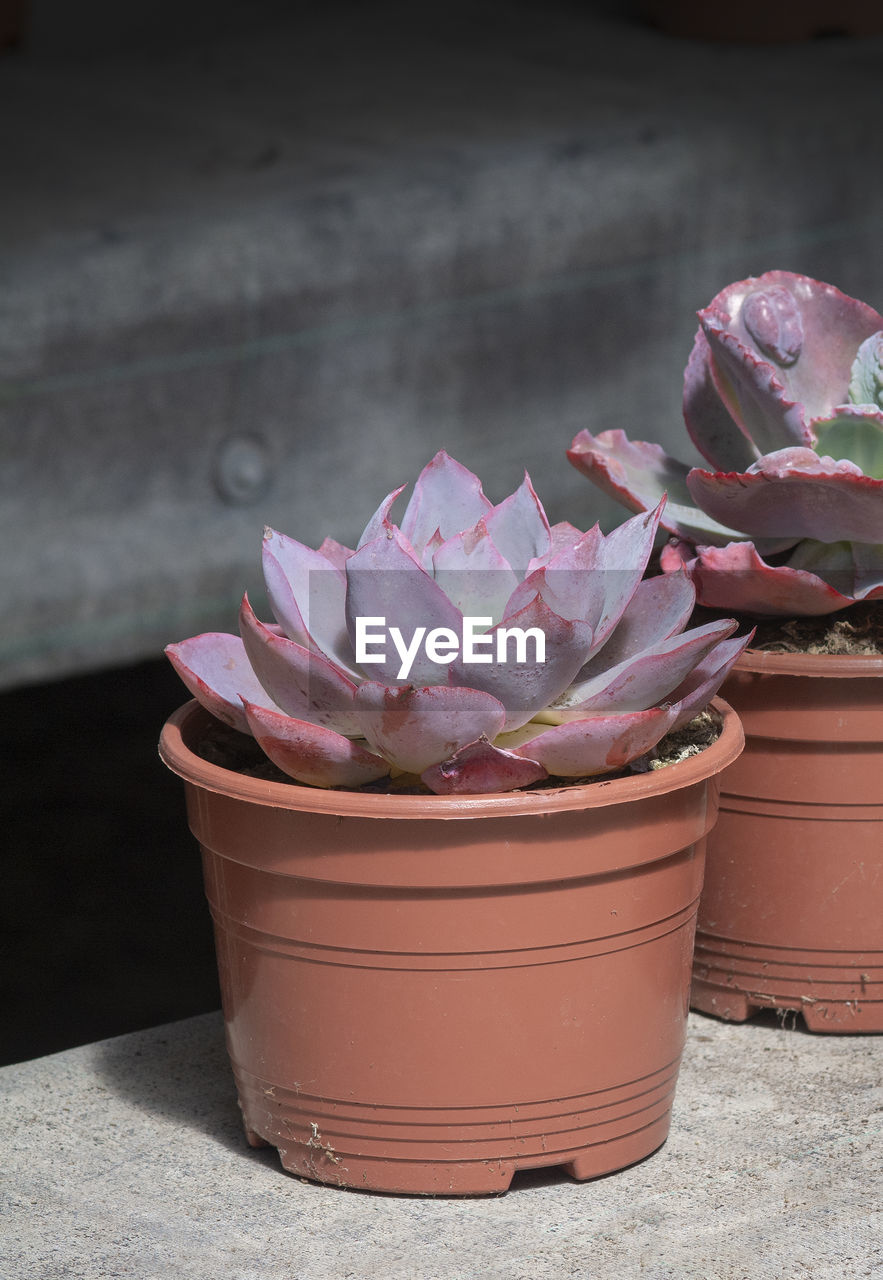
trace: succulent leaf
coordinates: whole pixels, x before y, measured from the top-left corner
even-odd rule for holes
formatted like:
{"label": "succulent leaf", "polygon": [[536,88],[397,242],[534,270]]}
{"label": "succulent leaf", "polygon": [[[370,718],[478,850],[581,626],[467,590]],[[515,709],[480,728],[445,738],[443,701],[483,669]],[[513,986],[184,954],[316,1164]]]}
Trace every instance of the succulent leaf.
{"label": "succulent leaf", "polygon": [[730,636],[736,627],[736,621],[729,619],[722,622],[714,622],[657,643],[599,674],[574,682],[563,696],[553,704],[551,710],[565,722],[589,715],[607,715],[642,710],[665,700],[672,692],[719,642]]}
{"label": "succulent leaf", "polygon": [[462,748],[446,760],[423,771],[421,780],[436,794],[482,794],[507,791],[528,786],[547,777],[547,770],[536,761],[498,747],[485,740],[480,740]]}
{"label": "succulent leaf", "polygon": [[[802,275],[783,271],[773,271],[732,284],[720,292],[699,315],[717,363],[723,346],[725,371],[734,384],[738,398],[745,384],[755,381],[754,411],[772,422],[784,412],[789,416],[787,439],[775,434],[765,441],[746,421],[747,431],[763,453],[793,444],[813,446],[812,438],[799,438],[800,428],[808,429],[813,419],[828,417],[835,407],[846,402],[854,358],[862,343],[883,327],[883,318],[874,309],[831,286]],[[783,291],[788,293],[799,316],[803,337],[798,356],[787,366],[770,359],[745,323],[745,307],[751,298],[772,294],[781,299]],[[778,405],[762,403],[766,393],[760,388],[763,382]],[[788,305],[779,301],[779,312]],[[778,392],[769,380],[774,379]]]}
{"label": "succulent leaf", "polygon": [[837,589],[813,572],[785,565],[772,567],[763,560],[752,543],[746,541],[731,544],[725,548],[699,547],[687,565],[697,589],[697,598],[708,607],[756,616],[785,617],[820,616],[846,607],[855,600],[853,596]]}
{"label": "succulent leaf", "polygon": [[[572,546],[584,536],[581,532],[568,522],[561,522],[549,528],[550,540],[548,548],[529,563],[527,569],[528,576],[537,569],[545,566],[554,556]],[[590,532],[600,532],[597,525]]]}
{"label": "succulent leaf", "polygon": [[344,571],[346,560],[353,554],[353,550],[327,536],[318,549],[319,553],[325,557],[334,568]]}
{"label": "succulent leaf", "polygon": [[877,479],[883,479],[883,410],[872,409],[864,406],[845,405],[837,409],[833,417],[827,420],[816,420],[813,425],[818,437],[816,449],[818,453],[828,455],[837,460],[849,460],[859,467],[864,475]]}
{"label": "succulent leaf", "polygon": [[[569,684],[583,664],[592,642],[592,629],[585,621],[564,619],[551,610],[538,595],[527,605],[486,631],[482,637],[481,653],[491,661],[470,662],[460,655],[451,664],[451,679],[457,683],[485,691],[500,701],[506,709],[505,730],[519,726],[544,710]],[[537,662],[537,647],[529,632],[537,630],[544,636],[544,662]],[[527,638],[521,655],[514,628],[520,628]]]}
{"label": "succulent leaf", "polygon": [[854,405],[867,405],[883,409],[883,331],[878,331],[869,337],[860,345],[852,366],[848,395],[849,402]]}
{"label": "succulent leaf", "polygon": [[883,544],[871,545],[853,544],[851,549],[854,563],[854,578],[853,593],[856,599],[872,600],[883,599]]}
{"label": "succulent leaf", "polygon": [[715,371],[707,338],[700,325],[697,331],[684,376],[683,414],[688,433],[699,451],[716,470],[743,470],[759,457],[759,451],[726,406],[719,390],[721,376]]}
{"label": "succulent leaf", "polygon": [[801,404],[789,398],[784,384],[783,371],[758,355],[752,346],[747,346],[713,316],[704,316],[703,325],[712,356],[712,374],[720,397],[739,430],[749,438],[760,454],[790,446],[811,446],[814,440]]}
{"label": "succulent leaf", "polygon": [[380,537],[388,535],[392,527],[389,517],[393,505],[406,486],[402,485],[390,492],[383,500],[368,522],[359,539],[356,550]]}
{"label": "succulent leaf", "polygon": [[322,726],[305,722],[246,701],[244,708],[249,728],[268,758],[284,772],[298,781],[314,786],[354,788],[387,776],[390,764],[381,757],[369,751],[366,746]]}
{"label": "succulent leaf", "polygon": [[490,514],[493,504],[484,496],[479,478],[444,451],[440,451],[421,472],[401,521],[401,531],[420,556],[427,544],[438,531],[443,542],[464,530],[473,528],[482,517]]}
{"label": "succulent leaf", "polygon": [[343,670],[351,674],[354,670],[353,654],[343,621],[343,606],[346,589],[346,580],[343,572],[335,567],[325,555],[267,527],[264,532],[262,555],[264,579],[271,608],[288,638],[303,646],[325,654]]}
{"label": "succulent leaf", "polygon": [[486,524],[489,534],[512,569],[523,575],[533,560],[544,555],[549,550],[551,542],[549,523],[529,478],[526,474],[524,481],[516,491],[493,509],[486,517]]}
{"label": "succulent leaf", "polygon": [[[439,629],[461,635],[464,616],[414,557],[414,552],[396,527],[391,525],[391,536],[384,536],[365,544],[346,562],[346,596],[340,605],[354,651],[357,644],[357,619],[382,618],[391,638],[395,632],[407,647],[422,627],[424,635]],[[447,664],[431,660],[423,646],[417,645],[409,665],[395,642],[387,643],[383,651],[385,657],[364,670],[363,678],[381,678],[388,683],[447,684]]]}
{"label": "succulent leaf", "polygon": [[663,505],[662,501],[655,510],[631,518],[605,536],[596,525],[572,545],[557,552],[544,567],[529,574],[511,598],[505,616],[509,620],[536,592],[561,619],[585,621],[592,629],[592,647],[590,656],[605,643],[617,625],[640,583],[651,553]]}
{"label": "succulent leaf", "polygon": [[518,585],[518,576],[498,549],[483,517],[474,528],[460,533],[442,543],[432,555],[433,580],[465,616],[489,616],[495,621],[502,618],[508,601]]}
{"label": "succulent leaf", "polygon": [[472,688],[439,686],[419,688],[413,686],[393,687],[370,681],[360,686],[355,698],[355,704],[364,736],[372,748],[396,767],[410,773],[420,773],[482,737],[492,740],[502,730],[506,714],[504,705],[488,694]]}
{"label": "succulent leaf", "polygon": [[578,673],[577,681],[586,680],[681,632],[688,623],[695,604],[696,592],[688,574],[681,571],[644,579],[639,583],[614,632],[600,651],[596,652]]}
{"label": "succulent leaf", "polygon": [[577,533],[576,540],[571,544],[562,548],[541,567],[533,569],[519,584],[507,603],[504,618],[508,620],[539,595],[560,618],[587,621],[593,630],[603,611],[605,592],[603,576],[597,571],[599,552],[604,536],[597,524],[583,535]]}
{"label": "succulent leaf", "polygon": [[[651,555],[665,504],[664,497],[655,508],[626,520],[600,539],[591,575],[600,580],[603,589],[600,610],[585,617],[593,629],[592,653],[596,652],[612,635],[642,579]],[[554,575],[566,566],[566,553],[560,553],[546,569],[547,576]]]}
{"label": "succulent leaf", "polygon": [[347,736],[362,736],[354,704],[356,685],[327,658],[275,633],[256,618],[246,594],[240,612],[240,633],[247,656],[260,684],[277,706],[289,716],[327,727]]}
{"label": "succulent leaf", "polygon": [[793,294],[784,285],[772,285],[748,294],[742,305],[742,320],[747,331],[762,354],[783,368],[792,366],[800,356],[804,343],[804,326],[799,306]]}
{"label": "succulent leaf", "polygon": [[585,428],[575,437],[567,455],[572,464],[607,494],[635,513],[654,509],[663,498],[667,498],[661,524],[672,533],[683,538],[722,545],[738,535],[738,531],[723,526],[696,508],[686,483],[690,468],[665,453],[661,446],[648,442],[630,440],[623,430],[610,430],[593,437]]}
{"label": "succulent leaf", "polygon": [[742,474],[715,473],[694,469],[687,482],[697,504],[720,521],[726,520],[749,537],[788,538],[795,542],[808,537],[824,542],[847,541],[870,542],[883,541],[883,481],[864,476],[859,468],[849,461],[820,457],[810,449],[790,448],[766,455]]}
{"label": "succulent leaf", "polygon": [[745,635],[725,640],[713,648],[670,696],[674,719],[670,731],[675,731],[685,725],[704,709],[743,652],[749,645],[755,634],[753,629]]}
{"label": "succulent leaf", "polygon": [[243,699],[270,710],[278,708],[261,684],[250,663],[241,638],[232,634],[212,632],[199,635],[165,647],[165,653],[185,685],[196,699],[217,718],[240,732],[249,733],[250,729],[243,708]]}
{"label": "succulent leaf", "polygon": [[514,749],[514,753],[541,764],[550,775],[578,777],[590,776],[617,769],[650,750],[669,730],[675,721],[675,711],[670,707],[653,707],[639,712],[605,716],[589,717],[542,730]]}

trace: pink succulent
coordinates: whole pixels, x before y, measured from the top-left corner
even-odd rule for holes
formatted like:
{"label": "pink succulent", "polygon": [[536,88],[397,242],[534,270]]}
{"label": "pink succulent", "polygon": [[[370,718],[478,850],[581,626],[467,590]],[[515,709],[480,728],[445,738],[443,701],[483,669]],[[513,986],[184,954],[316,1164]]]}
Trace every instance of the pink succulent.
{"label": "pink succulent", "polygon": [[664,569],[686,569],[696,585],[700,604],[768,616],[822,615],[861,600],[883,598],[883,315],[829,285],[781,270],[728,285],[699,315],[700,323],[684,376],[684,417],[689,435],[711,468],[689,468],[650,442],[630,441],[623,431],[579,432],[567,454],[573,464],[599,486],[634,511],[649,510],[668,494],[661,525],[675,536],[661,557]]}
{"label": "pink succulent", "polygon": [[687,722],[705,706],[746,644],[731,618],[685,631],[695,602],[695,590],[684,572],[643,579],[664,503],[604,536],[596,526],[584,534],[567,523],[551,526],[529,480],[496,507],[485,497],[478,478],[442,451],[423,469],[398,526],[389,517],[400,488],[384,499],[353,551],[327,539],[317,551],[268,528],[263,543],[263,573],[276,624],[263,624],[243,598],[239,635],[206,633],[167,647],[167,654],[193,695],[220,720],[254,736],[275,765],[302,783],[353,788],[397,772],[417,775],[435,793],[505,791],[549,776],[578,777],[614,770],[652,749],[667,732]]}

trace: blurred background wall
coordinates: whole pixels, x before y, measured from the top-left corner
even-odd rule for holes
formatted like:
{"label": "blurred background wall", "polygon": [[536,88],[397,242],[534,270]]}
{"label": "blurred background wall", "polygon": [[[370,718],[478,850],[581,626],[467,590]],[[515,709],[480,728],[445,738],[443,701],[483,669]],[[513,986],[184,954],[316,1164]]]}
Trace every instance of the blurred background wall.
{"label": "blurred background wall", "polygon": [[680,418],[681,377],[700,308],[727,282],[777,266],[816,275],[883,309],[883,173],[879,149],[881,36],[852,35],[820,19],[817,38],[758,44],[683,38],[649,25],[643,7],[563,0],[451,0],[443,6],[333,0],[310,12],[285,0],[30,1],[0,60],[0,731],[4,764],[3,1017],[0,1060],[11,1060],[210,1008],[217,1004],[209,924],[178,785],[154,759],[162,719],[185,695],[158,656],[164,643],[207,629],[232,629],[243,588],[258,594],[260,534],[265,522],[315,546],[326,534],[352,541],[382,496],[444,447],[480,475],[495,501],[513,489],[527,467],[552,519],[612,527],[622,516],[569,467],[563,453],[577,430],[619,427],[694,461]]}

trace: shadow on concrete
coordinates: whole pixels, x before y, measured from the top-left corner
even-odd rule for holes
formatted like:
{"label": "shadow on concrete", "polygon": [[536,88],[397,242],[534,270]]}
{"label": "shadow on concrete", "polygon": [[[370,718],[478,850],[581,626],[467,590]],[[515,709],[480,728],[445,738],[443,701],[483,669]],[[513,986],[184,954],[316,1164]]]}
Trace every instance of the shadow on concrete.
{"label": "shadow on concrete", "polygon": [[184,1126],[205,1134],[230,1151],[261,1164],[278,1165],[278,1156],[274,1148],[252,1149],[247,1144],[243,1134],[233,1078],[228,1062],[221,1013],[211,1013],[149,1032],[110,1039],[94,1046],[94,1069],[102,1082],[127,1104],[168,1122],[170,1128]]}

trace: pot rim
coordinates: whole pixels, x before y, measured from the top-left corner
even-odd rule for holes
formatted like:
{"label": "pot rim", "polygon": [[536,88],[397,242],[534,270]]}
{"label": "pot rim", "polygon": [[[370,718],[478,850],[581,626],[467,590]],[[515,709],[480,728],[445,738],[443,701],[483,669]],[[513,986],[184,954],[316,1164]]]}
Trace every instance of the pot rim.
{"label": "pot rim", "polygon": [[740,655],[732,671],[743,671],[755,673],[811,677],[850,678],[865,677],[883,677],[883,655],[846,655],[775,652],[748,648]]}
{"label": "pot rim", "polygon": [[708,780],[732,763],[744,748],[744,733],[737,713],[722,698],[714,698],[711,703],[723,720],[719,738],[702,752],[663,769],[627,777],[536,791],[516,791],[466,795],[393,795],[311,787],[295,782],[285,783],[253,778],[203,760],[187,744],[199,733],[199,726],[215,719],[194,699],[173,712],[163,727],[159,744],[160,759],[172,772],[198,787],[253,803],[283,809],[364,817],[411,819],[418,817],[456,819],[543,814],[621,804],[678,790]]}

